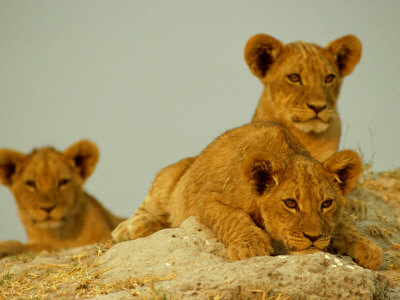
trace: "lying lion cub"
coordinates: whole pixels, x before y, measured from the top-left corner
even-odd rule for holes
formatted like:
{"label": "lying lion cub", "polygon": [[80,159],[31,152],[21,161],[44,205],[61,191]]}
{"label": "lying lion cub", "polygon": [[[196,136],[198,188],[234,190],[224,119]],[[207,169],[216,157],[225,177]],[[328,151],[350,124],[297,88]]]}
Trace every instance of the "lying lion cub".
{"label": "lying lion cub", "polygon": [[331,42],[325,49],[315,44],[299,41],[285,45],[271,36],[263,34],[259,34],[250,38],[245,46],[244,57],[252,73],[259,78],[263,85],[264,89],[253,117],[252,121],[267,120],[280,122],[290,130],[303,144],[316,159],[323,162],[337,151],[340,139],[341,131],[340,119],[337,110],[337,102],[343,77],[350,75],[361,58],[362,46],[358,38],[352,35],[348,35]]}
{"label": "lying lion cub", "polygon": [[0,149],[0,182],[11,189],[16,201],[20,218],[25,228],[28,238],[28,245],[15,241],[8,241],[0,242],[0,257],[30,250],[36,251],[43,250],[54,250],[66,247],[73,247],[105,240],[111,238],[111,232],[123,219],[116,217],[109,212],[95,199],[85,192],[82,188],[84,182],[92,173],[98,160],[99,155],[97,146],[89,141],[83,140],[72,145],[62,153],[52,148],[42,148],[25,155],[16,151],[5,149]]}
{"label": "lying lion cub", "polygon": [[345,195],[351,190],[360,173],[361,163],[359,156],[353,151],[341,151],[322,164],[312,158],[305,148],[283,126],[267,122],[256,122],[226,132],[209,145],[198,157],[185,159],[160,171],[157,175],[146,198],[140,207],[132,217],[119,225],[112,233],[114,240],[134,239],[147,236],[163,228],[179,226],[188,216],[197,216],[201,222],[210,227],[227,247],[230,258],[236,260],[274,253],[272,241],[280,243],[292,254],[302,254],[330,250],[351,256],[360,265],[367,268],[376,269],[382,264],[382,250],[360,233],[343,209],[345,202]]}

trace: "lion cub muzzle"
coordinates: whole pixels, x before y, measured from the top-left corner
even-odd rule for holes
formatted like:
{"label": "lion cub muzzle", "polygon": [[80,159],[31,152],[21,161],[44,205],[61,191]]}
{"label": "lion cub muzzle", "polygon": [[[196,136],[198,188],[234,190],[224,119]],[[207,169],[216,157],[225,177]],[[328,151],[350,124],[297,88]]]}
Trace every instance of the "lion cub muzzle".
{"label": "lion cub muzzle", "polygon": [[49,215],[54,208],[57,206],[54,205],[50,205],[52,206],[41,206],[40,209],[44,211]]}
{"label": "lion cub muzzle", "polygon": [[66,220],[65,212],[63,208],[57,205],[55,202],[51,201],[52,202],[44,202],[40,203],[38,207],[34,210],[37,211],[32,215],[31,219],[33,224],[37,227],[44,229],[54,229],[62,226]]}
{"label": "lion cub muzzle", "polygon": [[327,107],[327,105],[325,104],[321,104],[315,103],[317,104],[311,103],[307,103],[307,107],[314,111],[317,117],[318,115],[318,113],[326,109]]}
{"label": "lion cub muzzle", "polygon": [[[335,205],[330,204],[331,206],[327,208],[332,211],[325,211],[321,208],[320,213],[318,206],[314,208],[317,212],[300,211],[300,206],[297,206],[297,214],[299,215],[298,228],[292,228],[292,232],[288,234],[286,241],[286,246],[290,254],[304,254],[323,251],[329,246],[331,238],[330,230],[323,218],[328,216],[322,216],[326,214],[332,213],[335,208]],[[330,200],[326,200],[322,203],[334,203]],[[302,205],[303,209],[306,210],[305,205]]]}
{"label": "lion cub muzzle", "polygon": [[330,235],[326,236],[321,234],[317,235],[309,235],[303,232],[301,236],[294,236],[288,237],[287,246],[288,250],[290,254],[300,255],[317,252],[321,251],[325,251],[328,246],[330,242]]}

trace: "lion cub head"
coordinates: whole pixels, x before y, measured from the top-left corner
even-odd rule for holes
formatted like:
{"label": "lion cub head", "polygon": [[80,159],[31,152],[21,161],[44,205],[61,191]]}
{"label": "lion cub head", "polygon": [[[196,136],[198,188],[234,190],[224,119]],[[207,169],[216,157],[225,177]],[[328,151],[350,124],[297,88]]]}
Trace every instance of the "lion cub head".
{"label": "lion cub head", "polygon": [[[358,38],[352,35],[347,35],[328,44],[325,49],[315,44],[298,41],[286,45],[272,37],[264,34],[259,34],[250,38],[245,47],[245,59],[252,73],[258,77],[267,89],[266,96],[270,98],[270,102],[275,104],[279,110],[278,117],[287,122],[291,123],[298,129],[304,132],[310,132],[319,133],[327,130],[331,119],[336,112],[336,104],[342,82],[342,78],[350,74],[361,58],[361,44]],[[268,119],[270,115],[263,115],[262,110],[255,113],[254,120],[263,119]]]}
{"label": "lion cub head", "polygon": [[251,189],[255,195],[260,216],[257,222],[273,239],[281,243],[290,254],[304,254],[326,250],[331,241],[332,235],[339,220],[345,203],[345,195],[352,189],[361,171],[361,160],[355,152],[346,149],[334,155],[322,165],[314,160],[301,155],[293,155],[289,161],[283,161],[270,153],[257,153],[249,156],[244,160],[243,170],[244,176],[251,185]]}
{"label": "lion cub head", "polygon": [[306,147],[314,157],[321,161],[323,161],[337,151],[341,130],[340,119],[337,110],[337,102],[343,78],[351,74],[361,57],[362,47],[358,38],[352,35],[348,35],[331,42],[324,48],[314,44],[300,41],[284,44],[271,36],[263,34],[259,34],[250,38],[245,47],[244,54],[245,60],[253,74],[258,77],[264,86],[264,90],[254,115],[252,121],[267,120],[283,123]]}
{"label": "lion cub head", "polygon": [[98,160],[99,155],[97,146],[89,141],[83,140],[74,144],[63,152],[48,147],[35,150],[26,155],[16,151],[5,149],[0,149],[0,182],[11,189],[16,201],[21,219],[26,226],[34,226],[44,229],[56,229],[62,226],[80,212],[82,202],[81,198],[83,184],[93,171]]}

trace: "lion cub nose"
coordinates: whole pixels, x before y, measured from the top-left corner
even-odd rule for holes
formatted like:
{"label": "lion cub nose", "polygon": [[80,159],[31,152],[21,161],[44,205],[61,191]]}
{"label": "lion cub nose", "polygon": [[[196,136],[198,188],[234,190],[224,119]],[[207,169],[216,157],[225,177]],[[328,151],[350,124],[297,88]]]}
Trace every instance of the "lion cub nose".
{"label": "lion cub nose", "polygon": [[322,235],[323,234],[315,235],[309,235],[303,232],[303,235],[307,238],[312,242],[314,242],[318,240]]}
{"label": "lion cub nose", "polygon": [[323,110],[326,109],[327,106],[325,105],[309,104],[307,104],[308,107],[316,112],[317,114]]}
{"label": "lion cub nose", "polygon": [[49,213],[55,208],[55,205],[51,205],[53,206],[49,206],[47,207],[41,206],[40,208],[46,212]]}

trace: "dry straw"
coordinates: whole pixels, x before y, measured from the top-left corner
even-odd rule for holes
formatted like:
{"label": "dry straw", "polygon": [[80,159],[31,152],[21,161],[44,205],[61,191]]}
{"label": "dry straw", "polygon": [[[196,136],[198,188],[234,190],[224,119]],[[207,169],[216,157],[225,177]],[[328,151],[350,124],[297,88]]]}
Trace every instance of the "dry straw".
{"label": "dry straw", "polygon": [[[60,298],[86,298],[101,294],[107,294],[118,291],[129,290],[130,295],[148,299],[140,293],[140,287],[149,286],[152,299],[172,299],[161,292],[155,290],[153,283],[160,281],[169,280],[175,277],[173,273],[164,278],[160,278],[152,276],[147,276],[140,278],[136,278],[130,277],[127,279],[110,283],[105,283],[101,281],[101,275],[111,269],[101,269],[101,264],[99,259],[104,252],[104,249],[97,248],[97,254],[93,247],[94,253],[84,252],[69,258],[70,262],[59,264],[52,263],[36,264],[30,264],[21,275],[15,275],[9,272],[9,268],[5,269],[0,276],[0,299],[37,299]],[[26,260],[26,257],[17,257],[16,260]],[[13,266],[13,262],[9,262],[9,267]]]}

